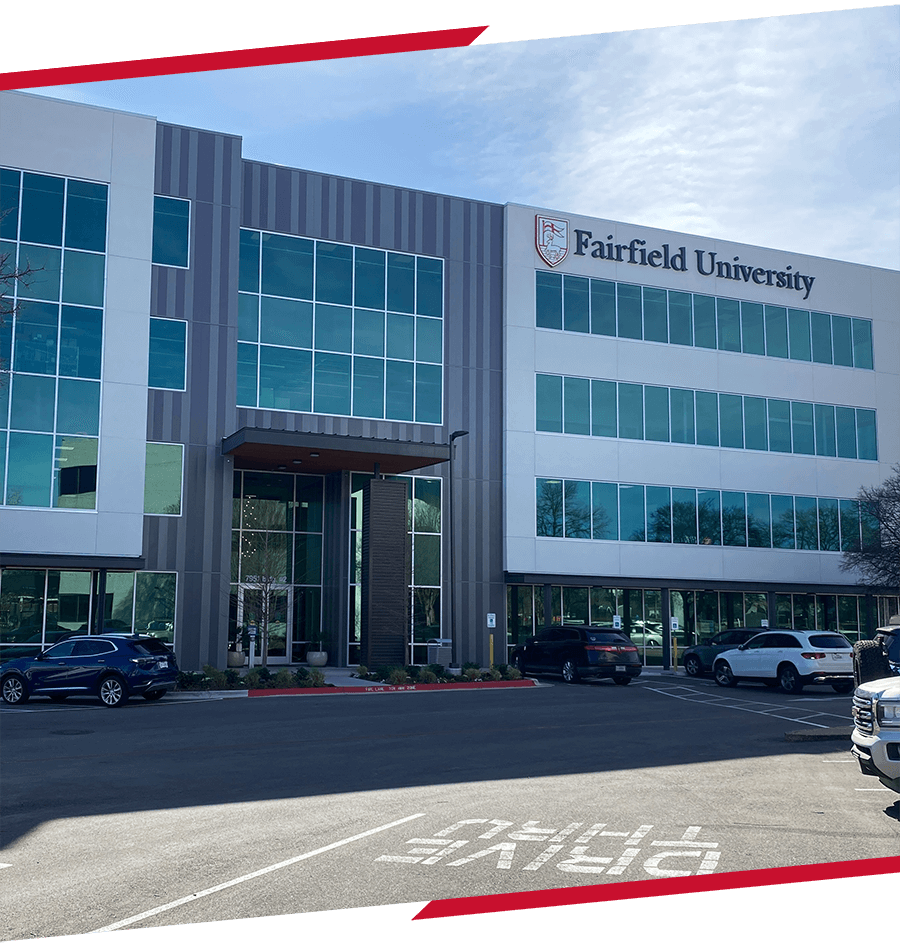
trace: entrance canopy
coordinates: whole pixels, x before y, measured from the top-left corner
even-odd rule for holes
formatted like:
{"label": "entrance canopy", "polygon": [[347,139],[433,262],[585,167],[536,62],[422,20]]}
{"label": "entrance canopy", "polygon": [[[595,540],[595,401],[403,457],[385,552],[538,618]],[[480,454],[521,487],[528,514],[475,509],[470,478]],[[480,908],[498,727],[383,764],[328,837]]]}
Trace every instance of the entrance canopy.
{"label": "entrance canopy", "polygon": [[355,437],[331,434],[286,431],[245,427],[222,440],[222,454],[234,456],[235,468],[273,470],[321,474],[342,470],[373,471],[377,463],[382,474],[398,475],[450,460],[450,444],[442,444]]}

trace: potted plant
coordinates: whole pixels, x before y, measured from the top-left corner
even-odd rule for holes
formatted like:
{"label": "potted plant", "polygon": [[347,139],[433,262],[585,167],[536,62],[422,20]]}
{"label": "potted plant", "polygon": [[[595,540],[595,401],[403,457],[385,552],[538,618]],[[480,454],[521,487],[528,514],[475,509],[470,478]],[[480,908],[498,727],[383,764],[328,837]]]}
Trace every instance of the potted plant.
{"label": "potted plant", "polygon": [[307,650],[306,659],[308,666],[313,667],[319,667],[327,665],[328,653],[323,649],[321,640],[316,642],[316,650]]}

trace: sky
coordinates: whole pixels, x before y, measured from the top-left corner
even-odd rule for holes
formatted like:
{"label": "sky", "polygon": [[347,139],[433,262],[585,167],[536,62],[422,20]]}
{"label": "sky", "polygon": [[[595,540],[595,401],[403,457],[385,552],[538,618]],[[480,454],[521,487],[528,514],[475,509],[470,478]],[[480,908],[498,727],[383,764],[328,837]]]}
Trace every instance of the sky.
{"label": "sky", "polygon": [[480,46],[469,48],[58,87],[33,91],[154,116],[163,121],[239,134],[246,158],[499,203],[511,202],[895,269],[900,268],[900,6],[877,8]]}

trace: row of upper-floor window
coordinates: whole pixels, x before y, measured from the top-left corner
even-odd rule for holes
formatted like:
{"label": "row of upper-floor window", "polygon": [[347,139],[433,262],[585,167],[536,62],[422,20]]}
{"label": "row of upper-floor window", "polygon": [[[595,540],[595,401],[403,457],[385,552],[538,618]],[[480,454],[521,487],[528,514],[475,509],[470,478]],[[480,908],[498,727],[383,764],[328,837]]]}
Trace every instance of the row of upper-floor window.
{"label": "row of upper-floor window", "polygon": [[836,551],[854,550],[879,544],[878,523],[865,515],[856,500],[707,489],[613,483],[566,479],[536,478],[536,536],[545,537],[698,545]]}
{"label": "row of upper-floor window", "polygon": [[876,412],[869,409],[594,379],[538,374],[536,378],[536,431],[642,440],[877,461]]}
{"label": "row of upper-floor window", "polygon": [[871,320],[785,307],[543,271],[536,271],[536,327],[744,353],[865,369],[873,369],[872,325]]}

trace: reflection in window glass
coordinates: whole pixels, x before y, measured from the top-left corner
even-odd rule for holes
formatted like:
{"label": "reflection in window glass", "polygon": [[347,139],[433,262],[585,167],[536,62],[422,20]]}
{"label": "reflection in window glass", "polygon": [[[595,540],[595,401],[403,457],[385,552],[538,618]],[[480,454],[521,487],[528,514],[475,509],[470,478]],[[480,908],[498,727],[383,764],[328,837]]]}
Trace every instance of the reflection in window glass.
{"label": "reflection in window glass", "polygon": [[152,636],[168,644],[174,644],[175,613],[177,577],[175,573],[153,572],[135,572],[135,602],[134,625],[135,631]]}
{"label": "reflection in window glass", "polygon": [[856,409],[857,433],[857,454],[860,460],[877,460],[876,427],[876,416],[874,410]]}
{"label": "reflection in window glass", "polygon": [[351,405],[350,358],[344,355],[315,352],[314,409],[317,413],[349,414]]}
{"label": "reflection in window glass", "polygon": [[774,452],[783,452],[788,453],[792,452],[790,402],[788,401],[769,399],[767,405],[768,421],[769,449]]}
{"label": "reflection in window glass", "polygon": [[152,251],[152,261],[157,264],[180,267],[188,267],[189,240],[190,201],[162,196],[154,196],[154,209]]}
{"label": "reflection in window glass", "polygon": [[838,507],[838,501],[834,499],[818,499],[818,508],[819,548],[824,551],[840,551],[840,534]]}
{"label": "reflection in window glass", "polygon": [[642,318],[641,287],[627,284],[617,284],[618,337],[637,339],[642,339]]}
{"label": "reflection in window glass", "polygon": [[144,513],[155,515],[180,515],[181,511],[183,461],[183,444],[147,443],[146,457],[144,501]]}
{"label": "reflection in window glass", "polygon": [[640,384],[620,383],[618,387],[619,411],[619,437],[625,439],[643,439],[644,434],[643,415],[643,389]]}
{"label": "reflection in window glass", "polygon": [[671,442],[693,444],[695,441],[694,402],[694,391],[672,388],[670,392],[671,418]]}
{"label": "reflection in window glass", "polygon": [[14,371],[52,375],[57,372],[57,342],[59,315],[59,307],[46,303],[28,303],[22,305],[15,319],[15,348]]}
{"label": "reflection in window glass", "polygon": [[722,491],[722,519],[723,545],[730,546],[747,546],[746,530],[747,526],[746,517],[745,494],[741,492]]}
{"label": "reflection in window glass", "polygon": [[739,352],[741,348],[741,336],[739,304],[736,300],[717,298],[716,302],[717,314],[718,338],[719,348],[723,350]]}
{"label": "reflection in window glass", "polygon": [[647,540],[651,542],[672,543],[672,509],[670,489],[666,487],[652,486],[646,486],[647,517]]}
{"label": "reflection in window glass", "polygon": [[668,295],[669,301],[669,333],[671,344],[693,345],[693,321],[691,301],[691,294],[670,291]]}
{"label": "reflection in window glass", "polygon": [[617,437],[617,386],[615,381],[591,380],[591,432],[594,436]]}
{"label": "reflection in window glass", "polygon": [[414,303],[415,269],[415,257],[396,253],[388,253],[387,284],[387,308],[395,312],[414,313],[415,309]]}
{"label": "reflection in window glass", "polygon": [[184,390],[186,385],[186,336],[187,322],[177,320],[150,318],[150,331],[148,379],[148,387],[178,390]]}
{"label": "reflection in window glass", "polygon": [[104,252],[106,244],[107,185],[69,179],[67,186],[65,225],[65,243],[69,247],[100,252]]}
{"label": "reflection in window glass", "polygon": [[348,306],[352,304],[353,274],[353,248],[345,245],[328,243],[319,241],[316,247],[315,280],[315,293],[317,301]]}
{"label": "reflection in window glass", "polygon": [[697,347],[712,349],[717,349],[716,312],[716,301],[714,297],[699,295],[693,295],[693,310],[694,342]]}
{"label": "reflection in window glass", "polygon": [[856,551],[860,549],[860,516],[859,503],[855,500],[840,500],[839,506],[841,545],[841,551]]}
{"label": "reflection in window glass", "polygon": [[765,355],[765,334],[763,312],[763,305],[756,303],[740,302],[741,316],[741,327],[742,347],[743,353]]}
{"label": "reflection in window glass", "polygon": [[645,436],[647,440],[669,442],[669,388],[648,385],[644,387],[645,410]]}
{"label": "reflection in window glass", "polygon": [[740,395],[719,394],[719,412],[721,436],[721,447],[744,448],[742,399]]}
{"label": "reflection in window glass", "polygon": [[794,500],[792,496],[778,495],[771,495],[772,543],[774,548],[787,549],[795,549]]}
{"label": "reflection in window glass", "polygon": [[65,179],[25,172],[22,180],[20,235],[22,241],[60,246],[62,241],[63,201]]}
{"label": "reflection in window glass", "polygon": [[537,271],[536,276],[536,327],[556,329],[562,329],[562,275],[558,273],[552,273]]}
{"label": "reflection in window glass", "polygon": [[608,539],[614,540],[618,538],[618,512],[617,485],[613,483],[602,483],[594,482],[592,486],[593,516],[593,539]]}
{"label": "reflection in window glass", "polygon": [[854,363],[853,354],[853,348],[851,336],[851,319],[843,316],[833,316],[832,323],[834,350],[834,364],[852,368]]}
{"label": "reflection in window glass", "polygon": [[743,397],[744,419],[747,449],[765,451],[769,449],[767,433],[767,411],[765,398],[751,397]]}
{"label": "reflection in window glass", "polygon": [[[258,325],[258,341],[267,344],[309,349],[313,348],[313,306],[311,302],[262,296],[240,296],[250,301],[244,305],[243,321],[246,327],[238,335],[252,341],[257,340],[257,323]],[[317,332],[320,320],[327,321],[327,317],[333,309],[342,314],[344,331],[348,331],[350,310],[321,305],[316,307]],[[323,345],[318,347],[331,347]]]}
{"label": "reflection in window glass", "polygon": [[6,504],[13,505],[44,507],[50,507],[54,444],[54,437],[48,434],[22,433],[10,432],[8,444],[8,463],[6,489]]}
{"label": "reflection in window glass", "polygon": [[666,290],[648,287],[643,287],[644,338],[649,341],[668,342],[667,294]]}
{"label": "reflection in window glass", "polygon": [[789,349],[791,360],[811,361],[810,324],[809,312],[800,310],[788,309],[788,318]]}
{"label": "reflection in window glass", "polygon": [[564,396],[563,416],[564,420],[564,431],[569,434],[586,435],[591,433],[590,420],[590,381],[586,379],[565,377],[563,386]]}
{"label": "reflection in window glass", "polygon": [[818,520],[816,499],[811,497],[794,496],[795,511],[796,545],[797,549],[804,549],[815,550],[819,548],[818,541]]}
{"label": "reflection in window glass", "polygon": [[64,253],[64,261],[62,302],[89,306],[102,307],[104,298],[105,257],[98,254],[78,252],[67,249]]}
{"label": "reflection in window glass", "polygon": [[32,272],[18,280],[17,291],[21,298],[58,301],[60,297],[61,253],[59,249],[42,246],[29,246],[22,244],[19,251],[19,269],[30,269]]}
{"label": "reflection in window glass", "polygon": [[722,544],[721,533],[720,495],[718,490],[698,490],[698,523],[699,545],[713,545],[717,546]]}
{"label": "reflection in window glass", "polygon": [[60,433],[90,435],[97,436],[99,432],[100,384],[94,381],[70,380],[60,378],[58,384],[58,400],[56,430]]}
{"label": "reflection in window glass", "polygon": [[765,306],[766,351],[769,356],[774,357],[788,358],[788,333],[787,312],[785,308],[777,306]]}
{"label": "reflection in window glass", "polygon": [[[263,408],[298,411],[309,411],[311,403],[311,352],[286,348],[259,346],[259,406]],[[248,361],[244,369],[247,388],[245,396],[250,396],[250,365]],[[238,346],[251,350],[255,356],[256,346]],[[340,358],[345,356],[320,356]]]}
{"label": "reflection in window glass", "polygon": [[12,379],[11,406],[9,423],[11,428],[20,430],[41,431],[54,431],[55,378],[50,377],[15,374]]}
{"label": "reflection in window glass", "polygon": [[798,402],[791,402],[791,413],[793,452],[799,454],[814,455],[813,404]]}
{"label": "reflection in window glass", "polygon": [[564,512],[565,536],[571,538],[591,538],[591,531],[592,511],[590,482],[566,480],[564,484]]}
{"label": "reflection in window glass", "polygon": [[59,363],[59,374],[72,377],[99,379],[101,367],[102,327],[102,310],[63,305],[60,332]]}
{"label": "reflection in window glass", "polygon": [[858,319],[852,319],[852,346],[853,364],[858,368],[873,369],[872,325],[870,320]]}
{"label": "reflection in window glass", "polygon": [[615,284],[607,281],[590,279],[591,333],[611,336],[615,336],[617,331],[616,300]]}
{"label": "reflection in window glass", "polygon": [[538,478],[536,482],[537,493],[536,498],[536,524],[538,536],[563,537],[563,480],[558,480]]}
{"label": "reflection in window glass", "polygon": [[59,508],[95,509],[96,503],[98,441],[90,438],[57,436],[56,441],[53,490],[53,506]]}
{"label": "reflection in window glass", "polygon": [[589,279],[582,277],[563,275],[563,307],[564,317],[563,326],[566,331],[589,332],[590,328],[589,305]]}
{"label": "reflection in window glass", "polygon": [[562,377],[538,374],[536,378],[536,427],[537,431],[562,432],[563,405],[562,392]]}
{"label": "reflection in window glass", "polygon": [[768,548],[772,546],[770,519],[770,499],[769,494],[747,493],[747,520],[748,542],[749,547]]}
{"label": "reflection in window glass", "polygon": [[644,486],[619,485],[620,535],[623,541],[646,541],[645,514]]}
{"label": "reflection in window glass", "polygon": [[693,489],[681,488],[672,488],[672,530],[674,544],[697,544],[697,491]]}

